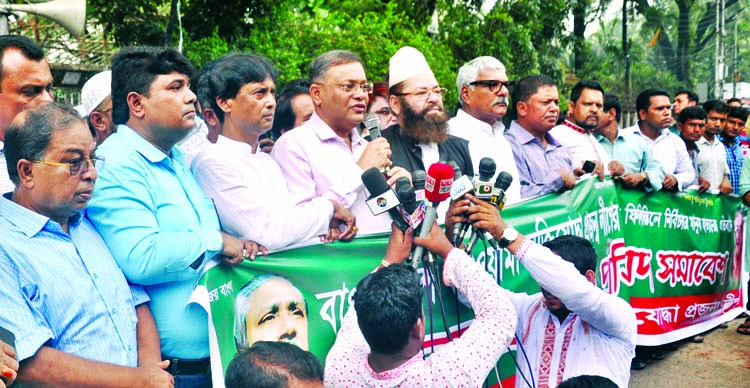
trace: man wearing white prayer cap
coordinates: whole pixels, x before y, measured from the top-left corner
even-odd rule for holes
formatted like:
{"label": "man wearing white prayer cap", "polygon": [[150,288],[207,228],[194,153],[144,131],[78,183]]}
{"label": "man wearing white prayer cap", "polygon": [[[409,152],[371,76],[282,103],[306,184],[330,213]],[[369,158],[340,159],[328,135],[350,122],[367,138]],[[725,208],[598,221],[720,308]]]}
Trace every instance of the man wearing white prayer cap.
{"label": "man wearing white prayer cap", "polygon": [[97,144],[101,144],[108,136],[116,131],[116,126],[112,119],[111,79],[112,73],[108,70],[96,74],[85,83],[82,90],[82,103],[79,108],[79,112],[82,116],[86,117],[90,130],[97,140]]}
{"label": "man wearing white prayer cap", "polygon": [[449,118],[443,107],[443,99],[446,89],[441,88],[423,54],[414,48],[409,46],[400,48],[391,58],[389,69],[389,104],[399,123],[381,133],[391,145],[393,165],[403,167],[410,172],[417,170],[427,171],[431,164],[440,161],[455,161],[463,173],[471,176],[474,172],[467,141],[447,134],[447,122]]}

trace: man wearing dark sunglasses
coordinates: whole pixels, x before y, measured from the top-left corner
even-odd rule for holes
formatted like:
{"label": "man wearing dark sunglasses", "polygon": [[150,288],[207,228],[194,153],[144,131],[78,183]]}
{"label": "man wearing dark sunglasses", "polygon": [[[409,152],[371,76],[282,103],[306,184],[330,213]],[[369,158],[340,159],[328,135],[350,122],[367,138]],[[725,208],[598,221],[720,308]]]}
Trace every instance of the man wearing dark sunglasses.
{"label": "man wearing dark sunglasses", "polygon": [[492,158],[498,166],[494,179],[502,171],[509,173],[514,178],[506,193],[507,202],[512,203],[521,200],[519,174],[510,145],[504,136],[505,128],[501,118],[507,114],[509,90],[515,82],[508,80],[504,65],[494,57],[485,56],[476,58],[465,64],[459,69],[456,82],[459,95],[459,108],[455,117],[448,121],[448,133],[469,141],[469,148],[475,171],[478,171],[480,159],[487,157]]}

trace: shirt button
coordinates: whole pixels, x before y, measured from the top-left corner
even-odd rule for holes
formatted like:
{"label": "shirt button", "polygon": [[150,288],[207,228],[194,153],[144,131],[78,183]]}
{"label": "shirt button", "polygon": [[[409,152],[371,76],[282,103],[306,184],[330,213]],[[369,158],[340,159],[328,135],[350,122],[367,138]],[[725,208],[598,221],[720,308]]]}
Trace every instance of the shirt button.
{"label": "shirt button", "polygon": [[111,314],[117,314],[117,310],[118,309],[115,308],[111,309]]}
{"label": "shirt button", "polygon": [[97,275],[99,274],[95,273],[92,275],[94,280],[97,280],[99,276]]}

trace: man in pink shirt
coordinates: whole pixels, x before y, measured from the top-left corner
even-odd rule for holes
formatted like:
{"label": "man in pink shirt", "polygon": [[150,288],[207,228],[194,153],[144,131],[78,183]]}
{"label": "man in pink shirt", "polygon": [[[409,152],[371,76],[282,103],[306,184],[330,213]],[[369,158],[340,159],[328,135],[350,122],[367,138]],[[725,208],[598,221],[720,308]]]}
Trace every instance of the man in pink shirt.
{"label": "man in pink shirt", "polygon": [[[387,214],[373,216],[365,202],[368,195],[361,180],[362,172],[372,167],[382,169],[392,164],[390,146],[384,138],[375,139],[369,143],[359,135],[355,128],[364,118],[369,94],[372,90],[372,84],[367,82],[361,59],[354,53],[341,50],[335,50],[324,53],[314,60],[310,69],[310,95],[315,106],[315,111],[310,119],[296,130],[285,133],[275,144],[272,153],[284,173],[290,193],[294,201],[301,204],[319,196],[335,201],[352,211],[356,217],[360,235],[388,231],[391,222]],[[394,167],[388,171],[388,183],[393,185],[398,178],[411,176],[404,168]]]}

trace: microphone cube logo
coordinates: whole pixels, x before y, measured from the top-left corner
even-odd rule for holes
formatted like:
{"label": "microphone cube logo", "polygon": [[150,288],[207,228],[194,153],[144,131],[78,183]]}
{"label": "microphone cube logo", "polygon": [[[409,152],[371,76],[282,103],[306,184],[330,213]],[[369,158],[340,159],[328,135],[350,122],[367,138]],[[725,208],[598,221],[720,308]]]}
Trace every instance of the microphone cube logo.
{"label": "microphone cube logo", "polygon": [[453,183],[453,178],[449,178],[451,179],[441,179],[440,183],[439,192],[441,194],[450,194]]}
{"label": "microphone cube logo", "polygon": [[387,199],[383,197],[380,197],[376,199],[376,202],[377,206],[383,208],[387,206],[388,202],[388,200]]}
{"label": "microphone cube logo", "polygon": [[481,184],[476,188],[477,190],[477,195],[480,196],[491,196],[493,192],[493,186],[489,184]]}
{"label": "microphone cube logo", "polygon": [[430,192],[434,192],[436,182],[435,178],[429,175],[428,174],[425,178],[425,191]]}

